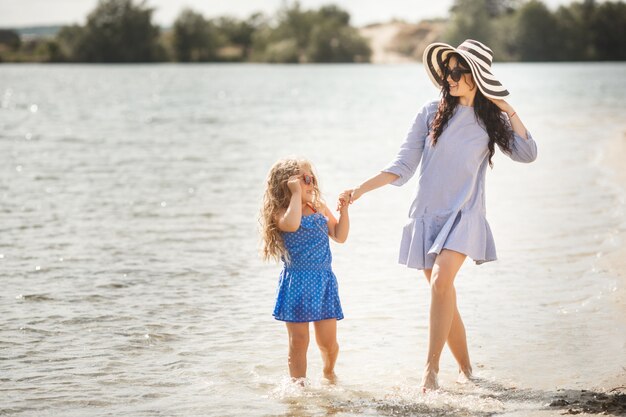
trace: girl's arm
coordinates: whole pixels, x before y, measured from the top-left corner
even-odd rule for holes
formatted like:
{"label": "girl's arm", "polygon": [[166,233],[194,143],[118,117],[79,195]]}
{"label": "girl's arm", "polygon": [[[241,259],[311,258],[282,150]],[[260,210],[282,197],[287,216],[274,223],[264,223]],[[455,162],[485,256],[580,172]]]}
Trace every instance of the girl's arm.
{"label": "girl's arm", "polygon": [[351,196],[350,203],[354,202],[364,194],[370,191],[374,190],[383,186],[391,183],[400,177],[395,174],[388,172],[380,172],[380,173],[369,179],[364,182],[351,191]]}
{"label": "girl's arm", "polygon": [[286,210],[278,214],[276,219],[279,230],[286,232],[296,232],[300,226],[302,215],[302,201],[300,181],[298,177],[294,176],[288,180],[288,186],[292,194],[289,205]]}
{"label": "girl's arm", "polygon": [[343,192],[340,196],[340,206],[339,211],[340,213],[338,221],[334,216],[331,211],[327,206],[323,206],[324,214],[328,219],[328,233],[330,238],[339,243],[343,243],[347,240],[349,229],[349,219],[348,210],[350,194],[350,190]]}

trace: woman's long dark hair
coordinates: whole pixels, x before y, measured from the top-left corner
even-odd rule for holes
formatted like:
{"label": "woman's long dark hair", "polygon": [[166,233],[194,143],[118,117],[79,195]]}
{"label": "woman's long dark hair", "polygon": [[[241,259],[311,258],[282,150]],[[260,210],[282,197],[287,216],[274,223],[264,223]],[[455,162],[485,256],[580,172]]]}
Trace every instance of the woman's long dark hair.
{"label": "woman's long dark hair", "polygon": [[[477,91],[474,100],[474,111],[477,118],[487,131],[489,138],[488,148],[489,150],[489,166],[493,167],[492,158],[495,152],[495,144],[498,144],[506,152],[510,152],[510,144],[513,137],[513,132],[501,110],[492,102],[483,95],[479,88]],[[434,146],[446,127],[456,108],[459,103],[459,97],[452,96],[449,91],[449,87],[445,73],[445,68],[447,68],[451,57],[456,57],[458,65],[469,70],[469,66],[463,57],[456,53],[449,53],[444,62],[444,82],[442,88],[442,97],[433,123],[432,130],[433,146]]]}

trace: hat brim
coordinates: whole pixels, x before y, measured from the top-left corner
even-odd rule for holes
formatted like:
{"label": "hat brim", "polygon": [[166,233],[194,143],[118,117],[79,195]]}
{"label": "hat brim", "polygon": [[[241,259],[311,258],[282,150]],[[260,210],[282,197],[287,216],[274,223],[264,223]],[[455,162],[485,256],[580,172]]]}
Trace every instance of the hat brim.
{"label": "hat brim", "polygon": [[427,74],[435,86],[439,88],[443,85],[443,64],[448,54],[454,52],[462,56],[469,65],[472,75],[480,91],[487,97],[495,99],[502,99],[511,95],[508,91],[483,63],[475,58],[472,54],[466,51],[455,48],[450,45],[443,43],[433,43],[426,48],[423,55],[423,61]]}

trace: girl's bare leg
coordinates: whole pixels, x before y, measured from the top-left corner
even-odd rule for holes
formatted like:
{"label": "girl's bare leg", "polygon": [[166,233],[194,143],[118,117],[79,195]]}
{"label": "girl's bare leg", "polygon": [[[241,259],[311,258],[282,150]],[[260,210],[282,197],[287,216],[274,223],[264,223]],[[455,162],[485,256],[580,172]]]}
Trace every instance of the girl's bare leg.
{"label": "girl's bare leg", "polygon": [[289,352],[288,361],[290,376],[295,379],[306,377],[307,363],[307,357],[306,357],[309,341],[309,323],[295,323],[287,322],[286,325],[289,337]]}
{"label": "girl's bare leg", "polygon": [[[465,328],[461,316],[456,303],[456,292],[454,288],[455,304],[455,309],[451,328],[447,340],[448,347],[449,347],[459,366],[459,382],[463,382],[469,380],[472,375],[472,369],[468,349]],[[424,273],[430,285],[432,269],[425,269]]]}
{"label": "girl's bare leg", "polygon": [[325,378],[331,382],[335,382],[336,378],[334,371],[335,364],[338,356],[339,348],[336,337],[337,321],[336,319],[328,319],[315,322],[314,321],[316,340],[320,350],[324,365],[323,373]]}
{"label": "girl's bare leg", "polygon": [[431,275],[431,297],[428,354],[422,384],[423,391],[434,389],[438,389],[437,377],[441,353],[450,333],[454,316],[456,303],[453,283],[457,273],[467,256],[461,253],[443,249],[437,257]]}

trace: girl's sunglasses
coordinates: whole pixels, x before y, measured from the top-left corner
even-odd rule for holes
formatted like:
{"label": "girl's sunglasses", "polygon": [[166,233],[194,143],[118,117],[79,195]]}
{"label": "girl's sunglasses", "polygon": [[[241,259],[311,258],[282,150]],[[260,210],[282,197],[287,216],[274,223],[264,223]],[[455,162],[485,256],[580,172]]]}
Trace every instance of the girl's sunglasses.
{"label": "girl's sunglasses", "polygon": [[467,69],[464,69],[460,67],[455,67],[455,68],[451,70],[447,68],[445,70],[445,74],[444,79],[447,79],[448,75],[454,82],[459,82],[462,76],[462,74],[467,73],[471,73],[471,70]]}
{"label": "girl's sunglasses", "polygon": [[306,174],[302,174],[302,178],[305,184],[308,185],[315,184],[315,177],[311,175]]}

